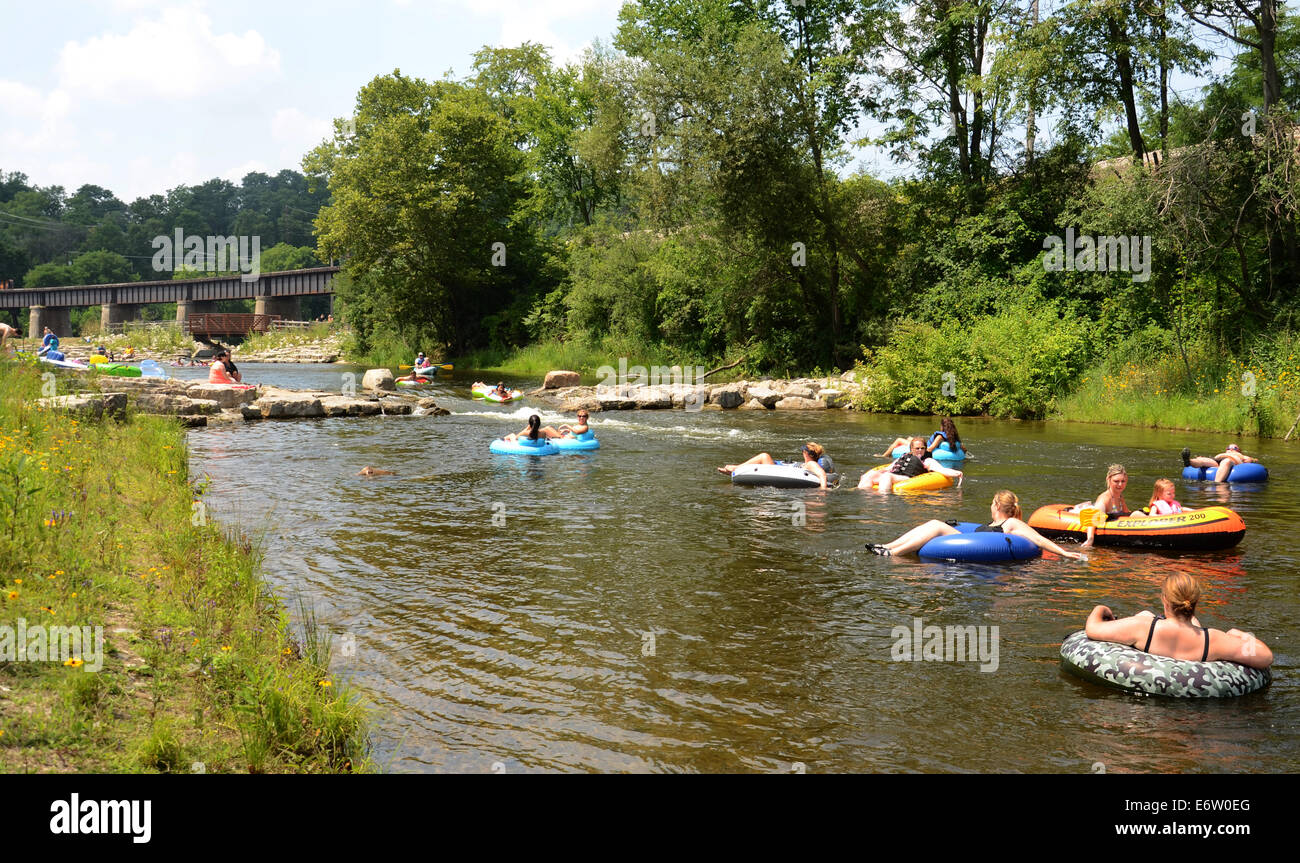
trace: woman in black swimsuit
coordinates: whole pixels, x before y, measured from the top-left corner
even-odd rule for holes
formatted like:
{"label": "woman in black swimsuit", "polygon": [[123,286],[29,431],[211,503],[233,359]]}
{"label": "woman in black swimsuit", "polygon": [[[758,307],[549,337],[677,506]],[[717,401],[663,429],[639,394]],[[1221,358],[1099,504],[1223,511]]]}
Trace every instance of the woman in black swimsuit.
{"label": "woman in black swimsuit", "polygon": [[1226,632],[1201,626],[1195,615],[1195,608],[1201,597],[1201,588],[1196,578],[1182,572],[1169,575],[1164,581],[1161,592],[1164,615],[1156,616],[1145,610],[1131,617],[1116,619],[1110,608],[1100,604],[1092,610],[1085,626],[1088,638],[1138,647],[1145,652],[1181,660],[1215,661],[1225,660],[1256,668],[1267,668],[1273,661],[1271,650],[1261,641],[1235,628]]}
{"label": "woman in black swimsuit", "polygon": [[[1007,490],[1001,490],[994,495],[990,510],[991,523],[977,528],[977,532],[996,532],[1021,536],[1043,549],[1068,558],[1083,560],[1087,558],[1082,554],[1067,551],[1043,536],[1023,521],[1017,495]],[[958,529],[944,522],[932,520],[909,531],[892,542],[881,545],[867,545],[873,553],[884,555],[899,555],[912,553],[918,550],[928,541],[939,536],[958,534]]]}

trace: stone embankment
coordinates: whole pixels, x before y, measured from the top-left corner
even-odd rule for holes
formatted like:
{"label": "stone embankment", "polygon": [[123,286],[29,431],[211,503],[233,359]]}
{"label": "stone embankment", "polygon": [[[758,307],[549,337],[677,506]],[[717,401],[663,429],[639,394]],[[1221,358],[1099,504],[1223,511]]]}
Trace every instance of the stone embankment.
{"label": "stone embankment", "polygon": [[565,385],[577,379],[576,372],[552,371],[547,375],[543,386],[527,394],[568,413],[580,409],[595,411],[662,409],[709,410],[807,410],[850,409],[862,389],[850,373],[834,378],[746,381],[714,385],[702,384],[640,384],[583,386]]}
{"label": "stone embankment", "polygon": [[227,385],[143,378],[102,377],[90,382],[90,386],[99,385],[100,391],[38,399],[40,407],[123,418],[129,406],[141,413],[176,416],[184,425],[194,427],[225,422],[257,421],[267,419],[419,415],[447,415],[448,411],[437,406],[433,399],[402,393],[361,393],[352,395],[261,386],[251,389],[237,389]]}

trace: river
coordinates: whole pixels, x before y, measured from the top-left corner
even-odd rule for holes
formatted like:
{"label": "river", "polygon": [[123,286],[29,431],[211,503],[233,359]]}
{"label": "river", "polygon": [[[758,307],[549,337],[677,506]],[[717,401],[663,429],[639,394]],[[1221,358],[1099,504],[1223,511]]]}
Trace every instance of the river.
{"label": "river", "polygon": [[[452,416],[268,422],[191,431],[191,472],[214,478],[208,499],[217,518],[262,540],[269,579],[288,601],[305,596],[334,637],[335,670],[375,702],[374,757],[388,771],[881,772],[1294,772],[1300,769],[1300,693],[1291,657],[1300,615],[1300,554],[1294,545],[1300,506],[1285,481],[1300,469],[1300,446],[1274,441],[1242,443],[1269,466],[1273,481],[1256,487],[1188,484],[1180,479],[1180,447],[1213,453],[1226,442],[1208,435],[1083,424],[961,420],[958,429],[973,452],[963,487],[928,494],[883,496],[850,488],[894,435],[931,432],[933,420],[846,412],[645,411],[593,414],[600,451],[538,459],[489,455],[490,439],[523,427],[531,407],[485,405],[469,399],[469,377],[444,378],[431,393]],[[1094,549],[1085,564],[1054,557],[1007,565],[959,565],[872,556],[863,543],[890,539],[929,517],[987,521],[990,498],[1001,487],[1018,493],[1027,516],[1041,504],[1095,498],[1115,460],[1129,468],[1129,505],[1144,506],[1156,477],[1174,477],[1183,506],[1230,505],[1249,525],[1244,542],[1230,551],[1180,555]],[[1208,589],[1198,614],[1208,626],[1251,629],[1277,654],[1272,688],[1245,698],[1201,701],[1135,697],[1079,680],[1059,670],[1058,646],[1100,601],[1123,615],[1158,606],[1159,581],[1176,568],[1196,573]],[[715,468],[765,450],[792,460],[804,440],[820,441],[849,476],[838,491],[734,488]],[[979,662],[895,661],[893,628],[923,625],[998,627],[996,670],[982,671]],[[350,367],[247,365],[246,380],[338,391]],[[356,477],[366,464],[397,472],[393,477]],[[546,424],[566,420],[544,409]]]}

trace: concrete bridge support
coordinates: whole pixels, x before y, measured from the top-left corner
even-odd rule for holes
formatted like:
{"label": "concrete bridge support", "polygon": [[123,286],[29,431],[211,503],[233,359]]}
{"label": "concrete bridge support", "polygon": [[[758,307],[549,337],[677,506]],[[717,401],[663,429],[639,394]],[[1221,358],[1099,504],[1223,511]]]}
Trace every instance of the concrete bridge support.
{"label": "concrete bridge support", "polygon": [[101,306],[101,331],[106,332],[111,332],[113,325],[119,325],[127,321],[138,320],[140,312],[140,306],[136,304],[104,303]]}
{"label": "concrete bridge support", "polygon": [[183,325],[188,319],[190,315],[204,313],[212,313],[216,311],[216,301],[205,301],[183,300],[177,300],[177,308],[176,321]]}
{"label": "concrete bridge support", "polygon": [[260,315],[277,315],[286,320],[299,320],[301,315],[301,308],[300,297],[296,296],[275,297],[265,296],[257,296],[254,313]]}
{"label": "concrete bridge support", "polygon": [[39,340],[42,336],[44,327],[48,326],[58,336],[63,340],[73,335],[71,331],[70,307],[60,307],[30,306],[28,335]]}

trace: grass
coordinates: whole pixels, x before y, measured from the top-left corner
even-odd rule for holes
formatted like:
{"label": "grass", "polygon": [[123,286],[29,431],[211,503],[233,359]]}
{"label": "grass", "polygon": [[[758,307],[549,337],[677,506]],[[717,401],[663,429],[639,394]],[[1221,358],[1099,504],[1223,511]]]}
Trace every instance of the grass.
{"label": "grass", "polygon": [[306,329],[292,329],[274,330],[261,334],[254,334],[247,338],[238,348],[238,352],[246,355],[266,353],[271,351],[311,346],[334,350],[331,344],[336,346],[343,338],[343,333],[334,323],[316,323]]}
{"label": "grass", "polygon": [[[365,706],[351,687],[330,677],[328,642],[311,614],[300,614],[299,631],[261,574],[261,555],[246,537],[225,531],[208,516],[204,482],[191,483],[183,430],[168,418],[136,416],[125,423],[93,421],[34,407],[48,385],[32,362],[0,358],[0,590],[0,772],[345,772],[371,770]],[[103,653],[83,644],[81,653],[48,661],[22,661],[4,652],[5,632],[12,638],[21,621],[23,626],[102,627]]]}
{"label": "grass", "polygon": [[1189,352],[1186,364],[1178,353],[1166,353],[1159,357],[1125,361],[1097,368],[1082,376],[1074,391],[1059,401],[1054,417],[1067,420],[1202,431],[1264,437],[1284,435],[1300,411],[1300,345],[1292,334],[1282,332],[1256,345],[1243,359],[1204,349]]}

